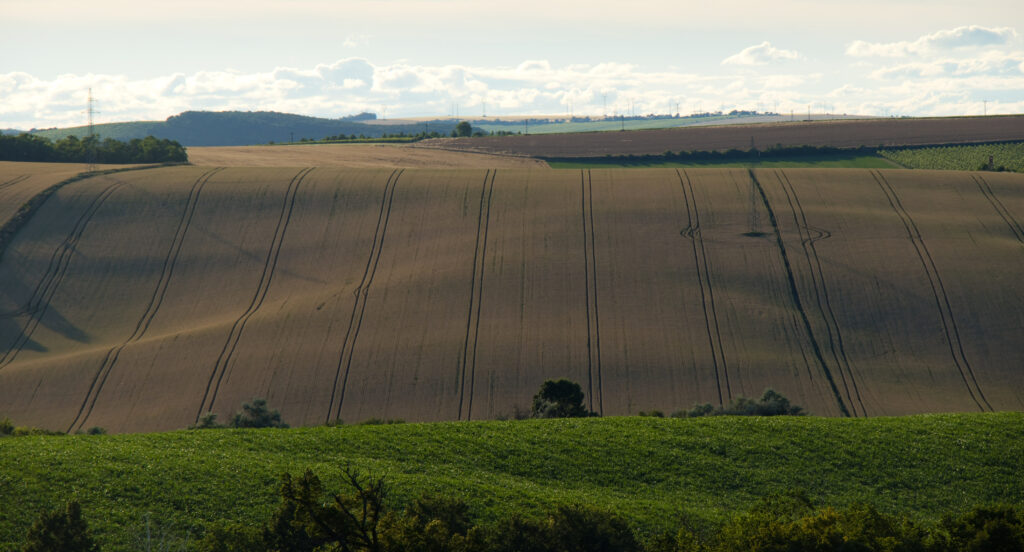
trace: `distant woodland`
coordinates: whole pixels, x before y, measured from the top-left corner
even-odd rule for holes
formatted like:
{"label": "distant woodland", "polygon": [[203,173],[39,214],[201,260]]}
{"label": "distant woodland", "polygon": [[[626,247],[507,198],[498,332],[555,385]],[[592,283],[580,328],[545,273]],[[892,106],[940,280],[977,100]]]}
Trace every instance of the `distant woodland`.
{"label": "distant woodland", "polygon": [[0,160],[11,161],[99,163],[112,164],[187,162],[188,158],[184,147],[176,141],[167,139],[160,139],[150,136],[123,141],[108,138],[102,140],[96,136],[80,139],[74,135],[63,138],[54,142],[47,138],[26,133],[15,136],[0,135]]}
{"label": "distant woodland", "polygon": [[[455,121],[433,121],[411,124],[373,124],[374,114],[361,114],[338,119],[331,119],[274,112],[253,112],[231,111],[220,112],[188,111],[161,121],[143,121],[95,125],[95,132],[105,137],[126,141],[151,135],[157,137],[176,141],[187,147],[196,146],[223,146],[299,142],[302,138],[317,140],[342,134],[378,138],[386,134],[402,134],[411,135],[435,132],[447,136],[454,129]],[[88,134],[88,126],[58,129],[38,129],[30,131],[33,135],[43,136],[54,140],[59,140],[74,134],[81,139]]]}

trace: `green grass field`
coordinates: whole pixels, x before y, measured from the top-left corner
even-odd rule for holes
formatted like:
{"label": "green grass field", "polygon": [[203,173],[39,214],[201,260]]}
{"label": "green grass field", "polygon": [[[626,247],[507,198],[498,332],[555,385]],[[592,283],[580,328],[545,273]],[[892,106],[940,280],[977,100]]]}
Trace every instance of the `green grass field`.
{"label": "green grass field", "polygon": [[755,505],[762,496],[790,489],[803,489],[818,503],[839,506],[865,501],[886,512],[904,512],[925,521],[981,504],[1024,501],[1024,413],[999,413],[863,419],[726,417],[693,419],[619,418],[475,422],[308,428],[284,430],[212,430],[130,435],[5,438],[0,445],[0,550],[14,550],[38,512],[77,498],[105,550],[123,550],[133,545],[149,515],[163,533],[182,538],[188,531],[218,519],[260,524],[277,504],[276,485],[280,474],[312,468],[331,490],[338,490],[339,467],[349,465],[386,477],[392,487],[391,499],[396,506],[424,493],[451,494],[465,499],[483,522],[516,512],[537,516],[558,504],[579,503],[620,512],[644,533],[677,526],[683,517],[716,520]]}
{"label": "green grass field", "polygon": [[900,164],[877,155],[854,155],[831,154],[815,156],[797,156],[760,161],[747,160],[677,162],[673,161],[643,161],[635,162],[612,160],[600,158],[577,161],[547,161],[551,167],[557,169],[618,168],[688,168],[731,167],[775,168],[901,168]]}
{"label": "green grass field", "polygon": [[994,167],[1004,167],[1007,171],[1024,172],[1024,143],[1001,143],[964,146],[945,146],[930,148],[912,148],[879,150],[880,155],[908,168],[940,170],[960,170],[975,171],[988,164],[991,155]]}

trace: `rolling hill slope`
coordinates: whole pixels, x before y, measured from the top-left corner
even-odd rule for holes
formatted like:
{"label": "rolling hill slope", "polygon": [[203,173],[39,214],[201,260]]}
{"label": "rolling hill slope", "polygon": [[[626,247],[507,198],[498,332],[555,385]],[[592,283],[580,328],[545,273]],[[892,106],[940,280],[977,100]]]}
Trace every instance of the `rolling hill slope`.
{"label": "rolling hill slope", "polygon": [[16,237],[0,262],[0,412],[19,423],[71,431],[95,425],[119,432],[182,428],[211,410],[225,417],[254,396],[266,397],[293,425],[383,418],[442,420],[493,418],[525,406],[543,379],[565,376],[583,383],[591,409],[609,416],[719,402],[773,387],[816,414],[842,416],[1020,409],[1024,406],[1024,354],[1016,337],[1024,323],[1024,229],[1024,176],[932,171],[676,169],[578,171],[168,167],[94,177],[67,185],[50,198]]}

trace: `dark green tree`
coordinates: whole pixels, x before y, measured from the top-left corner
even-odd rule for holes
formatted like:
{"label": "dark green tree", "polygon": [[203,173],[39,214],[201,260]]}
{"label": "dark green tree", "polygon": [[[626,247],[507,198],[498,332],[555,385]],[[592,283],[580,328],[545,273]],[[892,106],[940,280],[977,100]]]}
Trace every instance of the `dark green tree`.
{"label": "dark green tree", "polygon": [[550,549],[562,552],[640,552],[641,548],[632,531],[623,518],[615,514],[586,507],[574,506],[568,507],[562,506],[550,518],[550,529],[549,541],[552,545]]}
{"label": "dark green tree", "polygon": [[195,544],[194,552],[265,552],[271,550],[291,551],[296,549],[290,548],[271,548],[266,546],[259,530],[242,524],[218,523],[207,528],[204,537]]}
{"label": "dark green tree", "polygon": [[334,494],[328,498],[324,496],[323,486],[318,477],[309,470],[295,481],[286,473],[282,479],[281,495],[284,502],[294,504],[292,526],[302,529],[311,541],[327,550],[379,552],[384,549],[382,545],[382,525],[385,515],[386,488],[382,478],[363,477],[353,469],[346,469],[343,474],[351,490],[349,494]]}
{"label": "dark green tree", "polygon": [[460,121],[455,127],[452,134],[453,137],[468,137],[472,135],[472,125],[467,121]]}
{"label": "dark green tree", "polygon": [[566,379],[545,381],[538,392],[533,398],[532,415],[536,418],[554,418],[585,417],[591,414],[583,405],[584,394],[579,384]]}
{"label": "dark green tree", "polygon": [[385,528],[382,534],[383,547],[390,552],[469,552],[477,550],[486,550],[486,536],[481,528],[473,526],[470,518],[468,505],[460,499],[445,497],[426,496],[418,499],[405,509],[403,517],[388,515],[384,524]]}
{"label": "dark green tree", "polygon": [[230,427],[237,428],[265,428],[269,427],[286,428],[289,426],[282,421],[279,411],[269,409],[265,399],[259,398],[254,398],[251,403],[243,403],[242,410],[234,415],[230,423]]}
{"label": "dark green tree", "polygon": [[941,546],[943,550],[958,551],[997,551],[1024,550],[1024,509],[1006,505],[978,507],[958,518],[948,517],[943,519],[940,526],[943,530]]}
{"label": "dark green tree", "polygon": [[65,509],[42,513],[27,533],[26,543],[22,549],[23,552],[98,552],[99,548],[91,536],[86,522],[82,515],[80,505],[75,501],[71,501],[66,505]]}

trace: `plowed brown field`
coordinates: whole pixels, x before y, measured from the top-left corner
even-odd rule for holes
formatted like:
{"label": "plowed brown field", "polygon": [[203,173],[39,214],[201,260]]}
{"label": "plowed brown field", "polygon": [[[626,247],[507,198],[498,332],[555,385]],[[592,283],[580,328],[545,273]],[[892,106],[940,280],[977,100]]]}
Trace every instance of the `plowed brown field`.
{"label": "plowed brown field", "polygon": [[208,147],[188,147],[189,162],[197,165],[254,167],[267,166],[329,166],[359,168],[384,168],[391,167],[414,168],[515,168],[548,167],[544,161],[518,157],[459,151],[441,151],[390,144],[305,144],[299,145]]}
{"label": "plowed brown field", "polygon": [[465,138],[439,138],[417,143],[414,147],[519,156],[552,158],[593,157],[608,155],[659,155],[667,151],[715,151],[733,149],[746,150],[754,146],[762,150],[773,146],[801,146],[860,147],[948,144],[1024,140],[1024,115],[1011,116],[901,119],[832,120],[828,121],[713,126],[631,131]]}
{"label": "plowed brown field", "polygon": [[857,416],[1024,408],[1024,350],[1018,343],[1024,320],[1024,180],[1021,175],[922,171],[675,169],[585,171],[224,168],[192,167],[161,168],[98,176],[69,184],[50,198],[13,240],[0,264],[0,414],[18,422],[63,430],[102,426],[113,432],[183,428],[210,410],[224,419],[253,397],[265,397],[292,424],[317,424],[340,418],[353,423],[372,417],[417,420],[479,419],[504,415],[525,406],[544,378],[568,377],[583,384],[589,407],[608,416],[723,402],[773,387],[816,414]]}
{"label": "plowed brown field", "polygon": [[[68,163],[32,163],[0,161],[0,225],[9,220],[25,202],[40,192],[64,180],[89,170],[89,165]],[[116,168],[119,166],[101,165],[100,169]]]}

